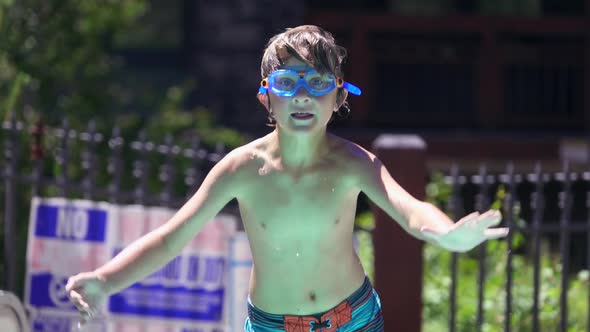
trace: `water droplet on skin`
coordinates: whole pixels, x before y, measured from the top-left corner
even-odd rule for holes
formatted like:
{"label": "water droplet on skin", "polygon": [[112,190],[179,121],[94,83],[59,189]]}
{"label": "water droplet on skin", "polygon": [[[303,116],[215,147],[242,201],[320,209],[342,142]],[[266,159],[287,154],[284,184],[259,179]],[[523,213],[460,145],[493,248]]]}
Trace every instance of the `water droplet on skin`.
{"label": "water droplet on skin", "polygon": [[336,190],[333,188],[330,190],[333,192]]}
{"label": "water droplet on skin", "polygon": [[296,256],[299,257],[300,255],[299,251],[298,253],[297,251]]}

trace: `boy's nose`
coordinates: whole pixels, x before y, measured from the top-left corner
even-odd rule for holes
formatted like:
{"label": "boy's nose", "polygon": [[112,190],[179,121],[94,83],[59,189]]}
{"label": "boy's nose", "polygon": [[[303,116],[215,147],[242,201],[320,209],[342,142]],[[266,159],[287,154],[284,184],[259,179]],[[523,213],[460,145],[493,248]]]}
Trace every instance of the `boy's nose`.
{"label": "boy's nose", "polygon": [[308,92],[307,91],[304,87],[300,87],[296,93],[293,98],[293,102],[296,104],[303,104],[308,103],[312,100],[311,99]]}

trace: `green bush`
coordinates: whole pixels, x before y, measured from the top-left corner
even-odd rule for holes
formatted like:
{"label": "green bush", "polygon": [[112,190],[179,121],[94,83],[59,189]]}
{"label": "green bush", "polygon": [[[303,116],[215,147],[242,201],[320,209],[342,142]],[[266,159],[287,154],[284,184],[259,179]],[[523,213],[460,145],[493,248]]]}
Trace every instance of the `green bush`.
{"label": "green bush", "polygon": [[363,230],[356,231],[356,238],[358,242],[358,255],[365,272],[371,281],[374,281],[374,249],[372,239],[372,234],[367,231],[372,231],[375,225],[373,215],[370,211],[364,211],[356,216],[355,222],[356,226]]}

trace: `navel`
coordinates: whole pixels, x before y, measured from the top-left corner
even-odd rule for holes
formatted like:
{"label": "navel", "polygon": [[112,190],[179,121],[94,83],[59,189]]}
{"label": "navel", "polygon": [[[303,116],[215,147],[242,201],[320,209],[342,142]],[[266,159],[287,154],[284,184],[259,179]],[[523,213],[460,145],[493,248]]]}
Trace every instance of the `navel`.
{"label": "navel", "polygon": [[316,296],[315,291],[314,293],[313,291],[309,293],[309,298],[310,300],[315,302],[316,300]]}
{"label": "navel", "polygon": [[340,222],[340,218],[336,218],[335,222],[334,223],[334,224],[338,224]]}

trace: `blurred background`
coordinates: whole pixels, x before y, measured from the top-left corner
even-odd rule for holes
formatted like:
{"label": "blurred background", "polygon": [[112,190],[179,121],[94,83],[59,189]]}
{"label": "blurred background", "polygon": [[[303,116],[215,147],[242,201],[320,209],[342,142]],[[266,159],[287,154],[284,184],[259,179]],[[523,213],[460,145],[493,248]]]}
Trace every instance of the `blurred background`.
{"label": "blurred background", "polygon": [[[90,1],[80,4],[75,1],[44,2],[3,0],[0,19],[2,25],[0,69],[1,113],[5,119],[15,110],[22,119],[42,118],[48,124],[56,123],[67,116],[72,123],[84,123],[94,117],[100,124],[115,121],[126,127],[139,127],[178,111],[180,118],[201,115],[217,125],[230,128],[248,137],[256,137],[268,131],[265,113],[256,100],[261,53],[268,38],[288,27],[303,24],[317,24],[332,32],[350,53],[346,68],[347,79],[363,88],[363,96],[349,98],[353,111],[351,117],[334,125],[334,130],[357,141],[369,142],[381,132],[409,132],[423,134],[434,158],[486,156],[520,158],[554,158],[567,137],[583,137],[588,128],[587,8],[585,0],[489,0],[287,1],[243,0],[225,1]],[[160,132],[174,131],[158,122]]]}
{"label": "blurred background", "polygon": [[[516,224],[542,220],[555,224],[565,219],[588,221],[588,165],[590,157],[590,0],[327,0],[323,1],[249,0],[84,0],[0,0],[0,113],[3,123],[0,140],[3,147],[2,230],[4,263],[0,267],[0,281],[22,297],[27,233],[27,215],[32,195],[75,197],[109,200],[117,192],[116,202],[156,204],[178,207],[223,153],[270,131],[265,111],[255,98],[260,79],[260,59],[267,40],[284,29],[302,24],[316,24],[333,33],[337,41],[349,50],[345,69],[346,79],[363,89],[363,95],[349,97],[352,114],[331,124],[331,131],[371,149],[376,138],[385,133],[418,135],[425,143],[424,161],[427,197],[452,212],[456,205],[448,206],[460,181],[464,210],[472,210],[486,196],[487,205],[510,206]],[[439,331],[443,328],[498,331],[506,322],[504,309],[492,310],[497,303],[465,297],[464,311],[447,309],[451,295],[440,295],[436,290],[451,286],[452,274],[442,283],[442,271],[424,271],[424,322],[432,322],[424,330]],[[547,285],[557,285],[569,275],[587,300],[588,264],[587,228],[581,229],[580,234],[565,243],[560,229],[547,238],[546,263],[552,267]],[[545,217],[536,215],[533,205],[536,177],[526,183],[540,161],[554,182],[547,182],[545,197],[555,205]],[[564,331],[564,304],[558,295],[547,297],[541,320]],[[509,247],[494,248],[500,262],[511,249],[521,249],[524,265],[539,253],[524,231]],[[521,313],[513,309],[523,332],[534,330],[533,300],[539,290],[531,288]],[[568,328],[578,331],[587,328],[588,305],[586,300],[569,305],[578,310]],[[509,164],[528,186],[516,196],[502,175]],[[375,224],[367,201],[360,197],[358,227],[370,232]],[[482,197],[481,180],[470,179],[483,171],[498,175]],[[423,259],[451,264],[452,257],[428,248]],[[466,279],[475,278],[481,256],[474,255],[468,269],[457,272]],[[579,174],[571,187],[565,181],[563,165]],[[467,308],[486,302],[489,318],[485,326],[482,311]],[[571,194],[574,209],[568,213],[562,199]],[[506,279],[500,278],[488,292],[500,292]],[[563,270],[563,258],[571,259],[571,270]],[[372,261],[372,243],[362,253]],[[451,176],[452,165],[458,166],[462,175]],[[121,176],[116,169],[129,171],[129,176]],[[514,202],[523,208],[513,213]],[[230,213],[237,213],[235,206],[228,207]]]}

